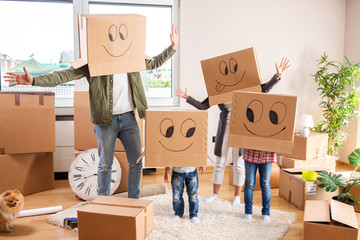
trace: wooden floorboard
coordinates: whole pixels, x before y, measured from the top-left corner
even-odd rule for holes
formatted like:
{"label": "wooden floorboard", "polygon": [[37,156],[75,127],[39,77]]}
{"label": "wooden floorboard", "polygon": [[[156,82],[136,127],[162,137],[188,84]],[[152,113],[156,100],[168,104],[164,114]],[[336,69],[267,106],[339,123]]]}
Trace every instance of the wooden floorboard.
{"label": "wooden floorboard", "polygon": [[[9,234],[5,233],[0,233],[0,239],[22,239],[51,240],[55,239],[70,240],[77,239],[77,234],[71,231],[54,226],[46,222],[47,215],[19,218],[14,223],[14,228],[13,232]],[[56,180],[54,189],[26,196],[25,197],[25,205],[24,209],[30,209],[47,207],[60,205],[65,209],[70,207],[82,201],[75,196],[70,187],[67,180]],[[302,238],[302,234],[303,212],[292,205],[285,200],[278,196],[278,189],[272,189],[271,209],[294,212],[297,214],[297,221],[289,230],[284,239],[298,240]],[[203,196],[210,196],[212,193],[212,169],[210,168],[205,174],[199,175],[200,186],[198,193]],[[223,199],[232,200],[234,192],[234,187],[229,184],[229,177],[226,169],[223,183],[220,190],[219,197]],[[163,170],[159,170],[157,173],[147,174],[143,176],[143,186],[148,186],[163,183]],[[261,191],[254,191],[254,205],[261,206]],[[337,171],[349,171],[350,167],[343,165],[337,165]],[[357,212],[357,218],[360,223],[360,214]],[[243,193],[240,200],[243,204]],[[201,215],[201,208],[198,214]],[[170,189],[170,184],[167,185]]]}

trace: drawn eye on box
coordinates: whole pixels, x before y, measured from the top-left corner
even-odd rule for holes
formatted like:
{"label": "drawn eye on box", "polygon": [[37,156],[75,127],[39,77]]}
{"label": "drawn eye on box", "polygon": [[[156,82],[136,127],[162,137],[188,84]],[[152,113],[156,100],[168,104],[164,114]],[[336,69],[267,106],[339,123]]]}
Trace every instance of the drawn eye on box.
{"label": "drawn eye on box", "polygon": [[108,32],[108,41],[105,42],[103,46],[104,50],[111,56],[117,58],[122,56],[126,54],[131,47],[132,46],[132,42],[127,41],[127,40],[129,33],[128,27],[124,24],[120,24],[119,28],[118,26],[114,24],[113,24],[109,27]]}
{"label": "drawn eye on box", "polygon": [[[181,124],[180,126],[175,126],[174,121],[170,118],[164,118],[160,123],[159,128],[160,132],[163,137],[163,138],[159,140],[160,145],[165,149],[172,152],[181,152],[186,150],[190,148],[193,144],[192,140],[190,139],[194,136],[196,129],[196,123],[193,119],[189,118],[185,119]],[[166,143],[170,141],[177,141],[175,140],[179,138],[183,138],[182,141],[186,141],[186,145],[188,146],[176,149],[168,147]],[[175,129],[176,127],[180,129]],[[185,140],[188,139],[190,140]]]}

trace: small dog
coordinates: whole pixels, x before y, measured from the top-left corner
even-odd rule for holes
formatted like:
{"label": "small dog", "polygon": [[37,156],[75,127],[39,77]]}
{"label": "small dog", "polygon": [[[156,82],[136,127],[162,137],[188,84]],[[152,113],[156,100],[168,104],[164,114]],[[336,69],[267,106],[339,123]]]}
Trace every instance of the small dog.
{"label": "small dog", "polygon": [[0,232],[5,232],[9,233],[13,231],[12,230],[13,226],[11,224],[18,216],[20,212],[24,205],[24,198],[22,194],[21,194],[19,190],[9,190],[7,191],[6,191],[0,195]]}

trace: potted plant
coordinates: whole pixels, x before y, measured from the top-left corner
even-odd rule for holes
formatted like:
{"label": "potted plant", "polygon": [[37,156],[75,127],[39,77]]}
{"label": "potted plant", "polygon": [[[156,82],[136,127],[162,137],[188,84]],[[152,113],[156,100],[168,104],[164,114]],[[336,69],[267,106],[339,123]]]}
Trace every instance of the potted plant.
{"label": "potted plant", "polygon": [[322,183],[318,186],[328,192],[334,192],[338,189],[340,190],[340,194],[337,197],[337,199],[345,203],[352,202],[359,206],[360,206],[360,202],[354,196],[349,193],[352,187],[360,183],[360,177],[354,178],[354,172],[360,172],[360,148],[356,148],[348,157],[349,164],[355,167],[351,174],[350,173],[349,179],[341,175],[343,174],[339,174],[328,172],[320,172],[317,181]]}
{"label": "potted plant", "polygon": [[348,122],[356,117],[358,117],[357,104],[359,104],[360,88],[356,86],[360,71],[360,63],[354,63],[345,57],[345,63],[336,62],[332,61],[328,61],[328,57],[325,52],[324,54],[318,62],[319,69],[314,75],[322,101],[319,106],[322,108],[324,119],[315,125],[312,131],[324,133],[328,133],[328,154],[332,156],[336,152],[343,143],[346,138],[345,132],[343,131],[344,127],[348,127]]}

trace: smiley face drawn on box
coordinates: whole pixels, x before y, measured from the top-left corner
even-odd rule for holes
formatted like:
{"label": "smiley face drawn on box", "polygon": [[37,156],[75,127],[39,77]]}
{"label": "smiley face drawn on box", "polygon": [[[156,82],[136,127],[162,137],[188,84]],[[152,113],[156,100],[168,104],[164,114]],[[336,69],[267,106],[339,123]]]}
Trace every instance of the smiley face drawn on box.
{"label": "smiley face drawn on box", "polygon": [[290,96],[273,94],[245,92],[235,91],[233,94],[230,129],[229,145],[246,148],[262,150],[270,150],[268,149],[261,149],[267,145],[272,145],[270,140],[274,140],[274,144],[281,145],[281,140],[292,142],[294,131],[297,101],[297,96]]}
{"label": "smiley face drawn on box", "polygon": [[75,68],[88,64],[89,66],[90,76],[97,76],[138,71],[142,71],[146,69],[145,62],[145,46],[146,24],[146,17],[134,14],[85,14],[79,16],[79,31],[80,53],[80,58],[71,63]]}
{"label": "smiley face drawn on box", "polygon": [[216,95],[227,93],[236,90],[243,89],[259,85],[261,85],[261,78],[260,73],[258,67],[256,54],[253,48],[243,50],[223,55],[213,58],[201,61],[202,68],[206,86],[209,97]]}
{"label": "smiley face drawn on box", "polygon": [[145,162],[146,166],[201,166],[198,164],[206,165],[207,153],[207,111],[189,110],[158,110],[146,110],[145,131]]}

